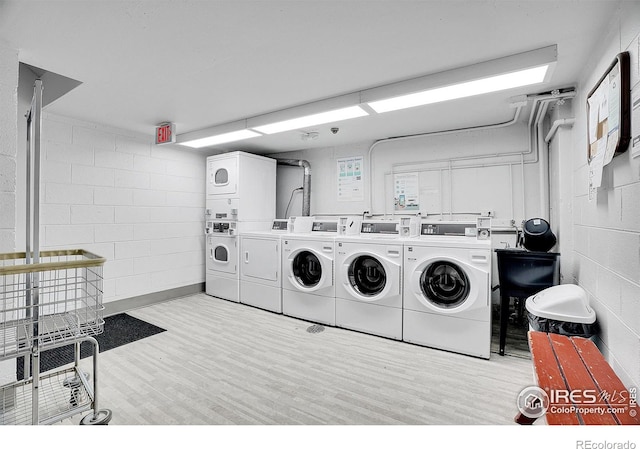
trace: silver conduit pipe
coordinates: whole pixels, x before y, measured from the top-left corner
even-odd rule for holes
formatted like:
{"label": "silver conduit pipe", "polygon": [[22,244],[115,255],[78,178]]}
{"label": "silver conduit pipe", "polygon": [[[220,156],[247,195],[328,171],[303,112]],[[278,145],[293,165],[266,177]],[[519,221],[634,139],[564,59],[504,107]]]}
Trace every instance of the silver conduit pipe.
{"label": "silver conduit pipe", "polygon": [[298,166],[304,168],[303,187],[303,193],[302,216],[310,216],[311,183],[311,167],[309,162],[305,160],[285,159],[276,159],[278,164],[283,165],[294,166]]}

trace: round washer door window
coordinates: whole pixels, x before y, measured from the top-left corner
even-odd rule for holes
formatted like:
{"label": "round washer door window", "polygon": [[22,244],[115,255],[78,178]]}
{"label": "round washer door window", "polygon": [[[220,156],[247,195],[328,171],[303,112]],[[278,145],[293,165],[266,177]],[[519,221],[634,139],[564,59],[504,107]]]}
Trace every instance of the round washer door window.
{"label": "round washer door window", "polygon": [[420,278],[420,287],[425,297],[437,306],[445,309],[456,307],[463,303],[467,298],[469,294],[470,288],[469,280],[465,272],[457,265],[451,262],[445,261],[439,261],[431,264],[424,270]]}
{"label": "round washer door window", "polygon": [[385,269],[379,260],[372,256],[366,255],[362,255],[353,260],[348,269],[348,278],[351,285],[356,291],[364,296],[374,296],[382,292],[386,284],[387,277]]}
{"label": "round washer door window", "polygon": [[295,256],[292,265],[293,273],[295,278],[298,283],[305,287],[314,287],[320,282],[322,275],[322,266],[317,256],[309,251],[302,251]]}

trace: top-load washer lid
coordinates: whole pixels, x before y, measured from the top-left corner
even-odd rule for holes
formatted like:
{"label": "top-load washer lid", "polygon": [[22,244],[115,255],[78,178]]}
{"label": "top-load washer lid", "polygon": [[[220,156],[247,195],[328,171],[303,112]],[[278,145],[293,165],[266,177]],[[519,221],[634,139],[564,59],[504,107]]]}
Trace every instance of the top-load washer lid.
{"label": "top-load washer lid", "polygon": [[375,296],[383,291],[387,282],[387,274],[385,269],[381,262],[372,255],[362,255],[355,258],[348,267],[348,278],[351,285],[357,292],[364,296]]}
{"label": "top-load washer lid", "polygon": [[319,284],[322,278],[322,264],[316,255],[310,251],[300,251],[294,258],[292,262],[292,269],[295,280],[301,285],[305,287],[313,287]]}
{"label": "top-load washer lid", "polygon": [[427,299],[436,306],[445,309],[457,307],[461,304],[468,298],[470,290],[470,283],[467,274],[456,264],[449,261],[441,260],[432,263],[424,269],[419,281],[421,290],[425,297]]}

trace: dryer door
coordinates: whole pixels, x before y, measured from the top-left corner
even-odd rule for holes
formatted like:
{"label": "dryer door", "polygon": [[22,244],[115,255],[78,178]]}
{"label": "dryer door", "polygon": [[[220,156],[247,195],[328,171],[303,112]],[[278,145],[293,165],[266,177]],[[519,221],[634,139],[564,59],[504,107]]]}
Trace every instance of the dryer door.
{"label": "dryer door", "polygon": [[236,237],[234,236],[228,236],[220,235],[218,236],[208,236],[207,241],[206,264],[207,270],[215,271],[233,274],[237,272],[237,257],[238,259]]}
{"label": "dryer door", "polygon": [[[385,257],[379,254],[375,254],[366,252],[358,252],[347,258],[342,268],[343,282],[348,292],[356,299],[367,302],[375,302],[393,296],[400,295],[400,274],[401,268],[400,264],[389,257]],[[389,250],[393,253],[389,256],[395,257],[395,250]],[[397,257],[401,257],[400,252]]]}
{"label": "dryer door", "polygon": [[218,158],[208,161],[207,172],[207,195],[230,195],[235,194],[237,189],[238,167],[238,160],[237,156],[223,158]]}
{"label": "dryer door", "polygon": [[488,281],[489,273],[462,261],[446,257],[432,258],[422,262],[412,274],[411,283],[413,292],[424,306],[435,312],[447,314],[453,314],[476,308],[488,306],[489,297],[488,290]]}
{"label": "dryer door", "polygon": [[302,248],[291,253],[288,258],[289,264],[289,271],[288,276],[290,281],[293,286],[302,291],[313,292],[333,285],[333,258],[327,256],[312,249]]}

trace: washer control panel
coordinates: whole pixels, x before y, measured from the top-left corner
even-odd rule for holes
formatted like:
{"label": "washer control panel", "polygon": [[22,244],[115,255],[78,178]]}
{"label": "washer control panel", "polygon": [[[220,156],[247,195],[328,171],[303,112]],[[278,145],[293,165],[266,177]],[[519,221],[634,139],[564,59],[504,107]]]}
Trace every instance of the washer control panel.
{"label": "washer control panel", "polygon": [[316,231],[317,232],[337,232],[338,227],[338,223],[335,221],[314,221],[312,225],[312,232]]}
{"label": "washer control panel", "polygon": [[420,235],[425,236],[457,236],[476,237],[476,225],[467,223],[423,223],[421,226],[421,230]]}
{"label": "washer control panel", "polygon": [[364,221],[361,226],[361,234],[399,234],[399,223],[395,222],[368,222]]}

